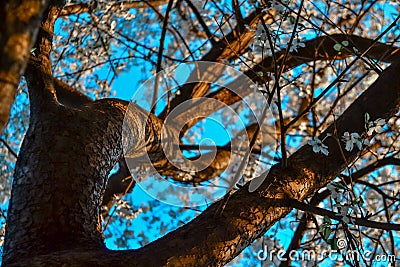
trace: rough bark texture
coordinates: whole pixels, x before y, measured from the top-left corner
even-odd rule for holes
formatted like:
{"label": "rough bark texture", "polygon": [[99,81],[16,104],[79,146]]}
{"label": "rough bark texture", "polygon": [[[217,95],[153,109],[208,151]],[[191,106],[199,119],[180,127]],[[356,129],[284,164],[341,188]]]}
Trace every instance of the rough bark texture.
{"label": "rough bark texture", "polygon": [[[15,172],[12,193],[7,221],[7,232],[4,253],[4,265],[9,264],[17,260],[46,254],[50,252],[66,249],[76,249],[103,248],[99,210],[108,173],[119,158],[121,151],[121,128],[124,113],[115,108],[117,104],[110,101],[101,101],[81,110],[67,109],[62,106],[56,107],[36,120],[32,120],[18,159]],[[111,117],[104,117],[107,113]]]}
{"label": "rough bark texture", "polygon": [[[122,8],[147,8],[156,7],[167,3],[169,1],[165,0],[149,0],[147,1],[123,1],[119,3],[111,5],[111,6],[108,11],[108,12],[112,12],[117,9]],[[97,8],[97,4],[96,2],[92,4],[82,3],[78,4],[74,4],[67,6],[65,6],[60,14],[60,16],[67,16],[73,14],[81,14],[87,12],[92,12]]]}
{"label": "rough bark texture", "polygon": [[19,84],[21,74],[24,72],[30,49],[32,46],[39,28],[41,16],[48,4],[48,1],[40,0],[28,0],[18,1],[11,0],[7,1],[1,1],[0,6],[0,83],[0,129],[1,131],[8,121],[11,106],[14,101],[16,90]]}

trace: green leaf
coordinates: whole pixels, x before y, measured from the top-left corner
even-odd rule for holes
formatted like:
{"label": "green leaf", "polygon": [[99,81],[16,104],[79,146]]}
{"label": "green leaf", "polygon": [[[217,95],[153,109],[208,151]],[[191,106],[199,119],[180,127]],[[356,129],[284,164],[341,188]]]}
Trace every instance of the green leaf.
{"label": "green leaf", "polygon": [[324,239],[327,240],[332,232],[332,229],[330,228],[325,228],[322,234]]}
{"label": "green leaf", "polygon": [[335,49],[333,50],[340,51],[341,51],[342,47],[342,45],[337,43],[338,44],[335,44],[333,48]]}
{"label": "green leaf", "polygon": [[346,47],[350,44],[349,43],[348,41],[342,41],[342,43],[341,44]]}
{"label": "green leaf", "polygon": [[331,247],[332,250],[338,250],[337,244],[338,240],[336,237],[334,237],[332,238],[327,240],[327,242]]}
{"label": "green leaf", "polygon": [[324,221],[323,219],[324,223],[325,223],[329,225],[331,225],[332,222],[331,221],[330,216],[329,218],[326,214],[324,217]]}
{"label": "green leaf", "polygon": [[370,119],[370,117],[369,113],[365,113],[365,120],[367,123]]}
{"label": "green leaf", "polygon": [[339,189],[347,190],[347,187],[341,183],[339,182],[331,182],[331,184],[335,187]]}
{"label": "green leaf", "polygon": [[361,196],[357,196],[357,197],[358,198],[354,199],[353,204],[357,204],[360,205],[364,204],[364,201]]}

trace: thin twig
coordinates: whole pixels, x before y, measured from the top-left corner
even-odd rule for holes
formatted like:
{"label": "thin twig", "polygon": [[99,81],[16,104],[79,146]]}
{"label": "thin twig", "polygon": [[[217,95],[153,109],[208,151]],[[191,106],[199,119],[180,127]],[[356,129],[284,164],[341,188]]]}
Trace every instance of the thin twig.
{"label": "thin twig", "polygon": [[[161,34],[160,43],[158,53],[157,65],[156,70],[156,74],[157,74],[161,71],[162,67],[161,66],[163,55],[164,45],[166,34],[169,16],[174,0],[169,0],[164,19],[163,26]],[[155,114],[154,113],[156,108],[156,104],[158,95],[159,77],[157,77],[155,83],[154,93],[153,96],[151,113]]]}
{"label": "thin twig", "polygon": [[17,153],[12,149],[4,139],[0,138],[0,142],[4,144],[4,145],[11,154],[16,158],[18,157]]}

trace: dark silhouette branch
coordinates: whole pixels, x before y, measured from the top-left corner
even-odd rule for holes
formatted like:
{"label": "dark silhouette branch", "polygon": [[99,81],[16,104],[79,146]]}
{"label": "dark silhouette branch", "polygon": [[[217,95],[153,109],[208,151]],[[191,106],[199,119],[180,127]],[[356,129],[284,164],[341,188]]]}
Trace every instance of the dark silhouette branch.
{"label": "dark silhouette branch", "polygon": [[56,92],[56,94],[58,102],[66,106],[78,108],[81,107],[86,104],[93,102],[93,100],[87,96],[71,86],[57,78],[53,78],[53,82]]}
{"label": "dark silhouette branch", "polygon": [[[231,61],[244,53],[249,48],[252,43],[255,32],[247,29],[241,31],[237,28],[233,30],[222,39],[214,44],[210,51],[200,59],[201,61],[222,62],[222,60]],[[181,90],[181,94],[175,97],[171,102],[169,110],[173,110],[175,107],[189,99],[205,96],[209,90],[209,83],[197,83],[195,84],[188,84],[183,86]],[[253,12],[243,19],[243,24],[246,24],[255,29],[260,20],[261,15],[265,21],[270,22],[274,19],[275,13],[269,12],[260,13],[258,12]],[[222,69],[218,70],[214,68],[209,72],[217,77],[221,73]],[[160,118],[164,119],[167,115],[167,108],[160,114]]]}
{"label": "dark silhouette branch", "polygon": [[[294,208],[310,213],[322,216],[327,216],[333,219],[338,221],[342,221],[342,217],[334,212],[314,206],[298,201],[294,199],[285,200],[286,204]],[[395,224],[379,222],[369,220],[362,218],[358,218],[349,216],[349,219],[354,221],[354,224],[371,228],[380,229],[389,231],[393,230],[396,231],[400,231],[400,224]]]}
{"label": "dark silhouette branch", "polygon": [[[307,226],[310,220],[309,218],[310,214],[304,213],[301,218],[296,230],[295,231],[292,239],[286,252],[284,256],[284,258],[289,259],[286,261],[282,261],[280,265],[280,267],[289,267],[291,262],[291,258],[289,256],[290,251],[292,251],[296,250],[300,247],[301,241],[306,230],[307,230]],[[317,205],[330,195],[330,191],[328,190],[324,190],[323,192],[315,194],[312,198],[309,205],[313,207]]]}
{"label": "dark silhouette branch", "polygon": [[194,4],[189,0],[185,0],[185,1],[193,12],[193,13],[196,17],[208,39],[211,43],[213,45],[217,44],[216,43],[214,36],[211,32],[209,28],[206,24],[200,13]]}
{"label": "dark silhouette branch", "polygon": [[16,152],[12,149],[4,139],[0,138],[0,142],[3,143],[3,144],[12,155],[16,158],[18,158],[18,156]]}
{"label": "dark silhouette branch", "polygon": [[135,181],[132,182],[132,178],[124,159],[118,160],[119,168],[117,172],[113,174],[108,178],[106,190],[105,190],[102,203],[102,206],[107,206],[109,210],[114,203],[113,199],[115,195],[119,196],[124,195],[131,192],[135,185]]}
{"label": "dark silhouette branch", "polygon": [[[342,59],[355,55],[351,50],[345,50],[340,53],[333,48],[335,44],[346,40],[355,45],[361,51],[367,50],[374,41],[366,38],[355,36],[349,36],[341,34],[332,34],[334,35],[318,37],[308,41],[304,42],[305,47],[299,48],[297,52],[293,52],[289,54],[285,62],[285,70],[287,70],[309,62],[320,60],[327,60]],[[223,106],[223,105],[216,106],[219,102],[230,105],[242,100],[243,95],[249,94],[254,91],[248,84],[238,85],[238,81],[234,81],[226,87],[229,88],[239,88],[242,93],[241,97],[236,94],[225,87],[206,96],[219,101],[211,102],[216,104],[204,106],[204,112],[211,114]],[[400,48],[395,47],[377,42],[370,48],[366,54],[367,57],[389,63],[394,62],[400,58]],[[263,58],[265,59],[244,73],[255,82],[262,83],[272,78],[267,73],[275,71],[273,56]],[[281,65],[286,49],[275,54],[277,65]],[[188,129],[198,122],[198,120],[191,120],[184,128]],[[202,84],[202,86],[211,86],[208,84]],[[260,77],[259,72],[265,74]],[[299,116],[301,119],[303,116]]]}
{"label": "dark silhouette branch", "polygon": [[[142,0],[138,1],[123,1],[116,3],[112,4],[108,10],[106,11],[111,12],[112,12],[118,9],[125,8],[153,8],[164,4],[167,3],[167,0]],[[95,1],[93,4],[83,3],[76,4],[70,5],[64,7],[60,14],[60,16],[68,16],[74,14],[80,14],[88,12],[93,12],[95,11],[97,7],[97,3]]]}

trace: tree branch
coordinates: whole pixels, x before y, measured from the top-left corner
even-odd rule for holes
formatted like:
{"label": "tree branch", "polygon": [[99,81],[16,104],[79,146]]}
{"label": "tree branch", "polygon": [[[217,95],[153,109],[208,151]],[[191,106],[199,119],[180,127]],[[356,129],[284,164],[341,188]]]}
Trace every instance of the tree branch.
{"label": "tree branch", "polygon": [[93,102],[93,100],[66,83],[58,79],[53,77],[53,83],[56,91],[56,95],[58,102],[66,106],[78,108],[81,107],[86,104]]}
{"label": "tree branch", "polygon": [[213,45],[217,44],[216,43],[214,36],[211,32],[209,28],[206,24],[200,13],[197,9],[195,5],[189,0],[185,0],[185,1],[191,9],[196,17],[208,39],[211,43]]}
{"label": "tree branch", "polygon": [[[249,193],[247,185],[232,194],[222,213],[216,213],[221,203],[217,201],[191,222],[138,250],[116,251],[98,250],[77,250],[61,251],[29,259],[33,265],[58,265],[54,263],[85,264],[90,265],[92,259],[100,260],[104,267],[117,263],[121,266],[222,266],[237,256],[240,252],[268,230],[272,225],[290,212],[291,208],[278,206],[277,202],[292,198],[300,202],[316,192],[339,174],[345,167],[347,162],[353,161],[360,152],[356,150],[346,152],[342,143],[340,149],[335,138],[328,138],[324,142],[329,148],[329,156],[314,153],[310,145],[303,146],[288,159],[287,169],[282,169],[280,165],[275,165],[270,171],[261,186],[254,193]],[[337,135],[341,136],[345,131],[352,132],[364,132],[364,116],[367,111],[373,120],[380,118],[386,119],[397,113],[400,107],[400,60],[383,71],[379,78],[339,117],[335,124],[329,127],[319,138],[324,138],[327,133],[331,133],[335,130]],[[120,119],[124,116],[117,115]],[[153,256],[157,251],[157,257]]]}
{"label": "tree branch", "polygon": [[[294,199],[285,200],[286,204],[294,208],[310,213],[322,216],[327,216],[332,219],[340,221],[342,220],[342,216],[336,214],[335,212],[324,209],[301,202]],[[380,229],[389,231],[393,230],[400,231],[400,224],[395,224],[379,222],[371,221],[366,219],[360,218],[348,217],[354,220],[354,224],[371,228]]]}
{"label": "tree branch", "polygon": [[[168,2],[167,0],[142,0],[138,1],[124,1],[112,4],[110,7],[107,11],[108,12],[112,12],[118,9],[125,8],[151,8],[159,6],[164,4]],[[94,4],[82,3],[65,6],[61,12],[59,16],[68,16],[74,14],[80,14],[88,12],[92,12],[96,10],[97,6],[96,2],[92,3]]]}
{"label": "tree branch", "polygon": [[27,82],[29,94],[31,114],[30,119],[34,119],[42,113],[48,112],[59,104],[57,101],[56,92],[53,82],[52,69],[52,65],[50,55],[52,48],[52,41],[54,29],[54,24],[63,5],[56,5],[52,3],[45,12],[42,21],[34,47],[34,51],[31,56],[25,73],[25,77]]}
{"label": "tree branch", "polygon": [[[210,51],[205,56],[201,58],[201,61],[220,62],[223,60],[229,61],[235,59],[246,51],[252,43],[253,37],[255,33],[251,30],[245,29],[239,32],[237,27],[222,39],[214,44]],[[185,84],[181,90],[181,94],[177,96],[171,101],[170,110],[173,110],[175,107],[189,99],[203,96],[207,94],[211,85],[207,83],[197,83],[195,84]],[[253,12],[243,20],[243,24],[247,24],[250,27],[256,28],[256,25],[259,23],[261,15],[266,22],[271,22],[275,15],[276,14],[270,12],[259,14],[257,12]],[[222,72],[214,67],[208,71],[217,77]],[[168,115],[166,108],[159,116],[164,119]]]}
{"label": "tree branch", "polygon": [[[343,59],[348,57],[354,55],[350,50],[344,50],[340,53],[333,49],[334,44],[339,43],[346,40],[353,44],[361,51],[369,48],[373,40],[353,35],[349,36],[341,34],[332,34],[334,35],[318,37],[305,42],[305,47],[299,48],[297,52],[290,53],[285,63],[285,70],[293,68],[302,64],[318,60],[324,60]],[[234,81],[226,87],[229,88],[239,88],[242,93],[241,97],[235,94],[235,93],[225,88],[209,94],[207,97],[212,98],[219,101],[210,102],[211,104],[221,102],[230,105],[242,100],[243,95],[246,95],[254,91],[247,84],[237,87],[237,81]],[[373,59],[389,63],[394,62],[400,58],[400,48],[395,47],[377,42],[366,54],[366,56]],[[265,59],[244,73],[255,82],[263,83],[271,78],[266,73],[274,71],[274,58],[272,56],[263,58]],[[281,65],[286,49],[275,54],[277,65]],[[209,105],[206,107],[210,115],[220,108],[214,105]],[[197,123],[197,120],[193,120],[187,123],[187,129]],[[259,72],[263,73],[263,76],[258,75]],[[201,86],[210,86],[208,83]]]}
{"label": "tree branch", "polygon": [[[204,266],[222,266],[236,256],[253,241],[289,212],[291,208],[277,207],[267,199],[281,199],[287,195],[302,202],[307,196],[313,194],[337,175],[346,166],[335,140],[326,139],[330,152],[329,156],[313,153],[311,146],[307,145],[300,149],[288,159],[288,169],[282,170],[279,165],[273,167],[262,185],[255,193],[249,193],[247,185],[234,193],[227,204],[221,216],[214,216],[220,202],[215,203],[193,221],[143,248],[132,252],[132,254],[120,252],[126,256],[130,255],[130,259],[125,258],[127,263],[141,262],[146,258],[148,265],[158,265],[172,264]],[[364,113],[369,112],[373,119],[379,118],[388,118],[399,111],[400,103],[400,78],[398,74],[400,70],[400,60],[384,71],[373,85],[356,100],[343,114],[336,122],[335,127],[339,136],[345,131],[354,132],[362,132],[364,128]],[[351,152],[344,152],[347,162],[354,160],[358,153],[353,151]],[[330,126],[321,137],[333,132],[334,126]],[[149,257],[155,250],[160,255],[156,258]],[[185,238],[190,235],[190,239]],[[340,148],[344,151],[344,147]]]}
{"label": "tree branch", "polygon": [[117,172],[113,174],[108,178],[106,190],[105,190],[102,203],[102,206],[107,206],[109,210],[113,204],[113,199],[114,195],[124,195],[129,192],[131,192],[136,183],[131,183],[132,179],[128,179],[131,175],[127,166],[124,159],[120,159],[118,163],[119,163],[119,168]]}
{"label": "tree branch", "polygon": [[3,143],[3,144],[12,155],[16,158],[18,158],[18,156],[16,152],[12,149],[4,139],[0,138],[0,142]]}
{"label": "tree branch", "polygon": [[20,76],[25,70],[26,63],[29,57],[29,53],[38,31],[42,14],[48,5],[48,1],[40,0],[25,0],[21,1],[5,0],[0,3],[0,91],[0,132],[8,122],[10,109],[14,101],[16,90],[19,84]]}

